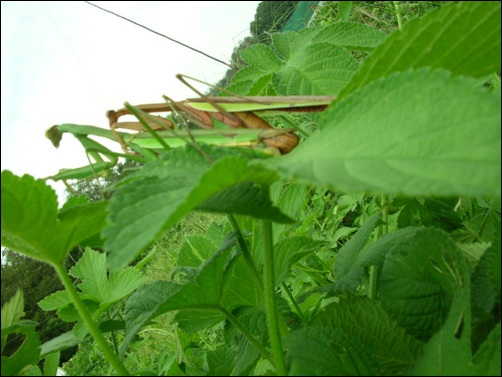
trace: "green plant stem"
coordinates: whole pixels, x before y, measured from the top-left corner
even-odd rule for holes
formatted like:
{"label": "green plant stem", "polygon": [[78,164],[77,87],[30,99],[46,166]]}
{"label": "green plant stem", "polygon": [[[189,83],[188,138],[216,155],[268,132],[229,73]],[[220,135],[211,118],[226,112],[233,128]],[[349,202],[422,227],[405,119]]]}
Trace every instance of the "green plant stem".
{"label": "green plant stem", "polygon": [[238,242],[243,254],[245,261],[252,273],[256,283],[259,288],[263,291],[264,289],[261,277],[252,258],[248,247],[238,224],[233,214],[227,214],[227,216],[234,232],[236,232]]}
{"label": "green plant stem", "polygon": [[282,287],[284,291],[287,295],[293,306],[304,324],[306,323],[306,320],[304,315],[296,300],[285,283],[282,283]]}
{"label": "green plant stem", "polygon": [[398,1],[393,1],[394,7],[395,8],[398,25],[399,30],[402,30],[403,25],[402,24],[402,17],[400,8],[399,3]]}
{"label": "green plant stem", "polygon": [[96,342],[101,349],[105,358],[114,368],[118,375],[127,376],[129,375],[129,373],[105,339],[93,321],[80,298],[79,298],[78,293],[73,284],[70,277],[62,264],[52,264],[56,271],[70,297],[71,300],[90,332]]}
{"label": "green plant stem", "polygon": [[378,285],[378,281],[380,272],[378,266],[372,266],[370,267],[369,276],[369,293],[368,295],[370,299],[376,299],[377,297]]}
{"label": "green plant stem", "polygon": [[272,358],[270,354],[264,346],[244,327],[232,314],[222,307],[220,309],[228,320],[235,326],[258,351],[268,360],[273,364]]}
{"label": "green plant stem", "polygon": [[[112,330],[111,333],[113,348],[115,352],[116,355],[119,355],[119,352],[118,345],[115,333],[116,332]],[[106,312],[106,316],[108,321],[111,321],[111,318],[109,314],[109,313],[108,309]]]}
{"label": "green plant stem", "polygon": [[277,375],[286,375],[286,367],[279,326],[278,315],[275,303],[275,286],[274,282],[273,249],[272,224],[270,220],[263,220],[263,230],[264,248],[263,263],[264,267],[263,272],[264,287],[265,289],[264,293],[268,328],[274,362]]}
{"label": "green plant stem", "polygon": [[[376,266],[371,266],[369,273],[369,299],[376,299],[378,292],[378,283],[380,276],[380,268]],[[382,219],[385,224],[380,225],[377,229],[377,234],[376,238],[378,239],[384,234],[388,233],[388,205],[386,196],[382,195],[380,199],[380,203],[382,214]]]}

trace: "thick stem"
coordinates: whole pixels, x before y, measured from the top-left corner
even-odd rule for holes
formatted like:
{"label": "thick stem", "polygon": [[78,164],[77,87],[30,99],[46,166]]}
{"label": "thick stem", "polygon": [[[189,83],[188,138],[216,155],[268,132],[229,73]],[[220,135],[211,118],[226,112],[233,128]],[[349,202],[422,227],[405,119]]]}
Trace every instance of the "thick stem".
{"label": "thick stem", "polygon": [[396,14],[398,25],[399,30],[402,30],[403,25],[402,22],[402,18],[400,6],[398,1],[393,1],[396,12]]}
{"label": "thick stem", "polygon": [[234,231],[236,232],[239,245],[242,251],[245,260],[248,267],[251,271],[258,287],[263,291],[264,287],[259,273],[252,259],[251,255],[241,231],[239,226],[233,214],[227,214],[228,218],[231,225]]}
{"label": "thick stem", "polygon": [[71,300],[90,332],[96,342],[101,349],[105,358],[115,369],[118,375],[127,376],[129,375],[129,373],[107,342],[93,321],[80,298],[79,298],[78,293],[73,284],[63,265],[57,264],[53,264],[56,271],[70,297]]}
{"label": "thick stem", "polygon": [[286,375],[286,367],[280,332],[278,317],[275,301],[275,286],[274,282],[273,251],[272,224],[270,220],[263,220],[264,255],[263,256],[263,269],[264,293],[268,328],[274,362],[276,369],[277,375]]}

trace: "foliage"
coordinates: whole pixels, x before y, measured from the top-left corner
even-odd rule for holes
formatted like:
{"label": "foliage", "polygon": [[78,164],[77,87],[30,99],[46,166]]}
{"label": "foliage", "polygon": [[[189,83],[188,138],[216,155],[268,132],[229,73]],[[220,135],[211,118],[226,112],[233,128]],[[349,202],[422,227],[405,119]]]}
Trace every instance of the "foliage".
{"label": "foliage", "polygon": [[[21,290],[17,290],[15,294],[2,307],[2,366],[1,375],[43,375],[50,376],[56,374],[56,370],[59,364],[60,355],[60,351],[75,346],[77,342],[70,331],[49,341],[41,344],[39,335],[35,330],[36,322],[27,320],[20,320],[24,315],[24,298]],[[11,354],[7,354],[5,348],[7,344],[9,335],[21,336],[23,340],[22,344]],[[43,373],[38,365],[44,359]]]}
{"label": "foliage", "polygon": [[[51,314],[40,309],[37,302],[58,290],[63,288],[61,283],[55,271],[47,264],[31,258],[29,258],[7,249],[2,252],[2,258],[5,258],[6,263],[2,264],[1,283],[1,289],[2,307],[7,301],[7,300],[14,296],[17,290],[22,290],[24,297],[24,309],[25,317],[37,323],[36,329],[40,337],[41,343],[46,342],[70,330],[71,326]],[[4,354],[11,355],[20,345],[21,337],[9,338],[4,350]],[[69,359],[75,350],[62,351],[61,358],[63,362]],[[79,250],[75,249],[71,254],[72,258],[67,259],[67,268],[71,268],[70,262],[73,258],[77,259],[81,257],[78,254]]]}
{"label": "foliage", "polygon": [[141,165],[134,160],[125,160],[127,161],[117,163],[110,171],[110,175],[107,177],[94,180],[87,180],[81,179],[70,182],[67,191],[67,196],[76,195],[86,195],[92,202],[103,198],[110,198],[113,192],[112,190],[105,190],[121,179],[129,174]]}
{"label": "foliage", "polygon": [[237,71],[247,65],[240,55],[242,51],[255,44],[263,43],[270,44],[270,34],[280,31],[288,20],[289,16],[294,10],[299,1],[263,1],[258,6],[255,16],[255,20],[250,23],[250,31],[251,35],[243,39],[233,51],[231,55],[232,68],[227,71],[222,79],[216,83],[214,87],[210,88],[207,93],[209,95],[215,95],[219,93],[221,88],[227,87]]}
{"label": "foliage", "polygon": [[257,38],[260,43],[267,43],[270,39],[270,34],[280,31],[286,23],[289,17],[298,4],[298,1],[262,1],[257,8],[254,21],[251,22],[250,27],[250,31],[252,36]]}
{"label": "foliage", "polygon": [[[39,305],[76,324],[72,334],[84,340],[89,332],[116,373],[168,375],[234,374],[243,375],[500,375],[500,78],[494,74],[500,70],[500,2],[448,4],[409,22],[388,37],[366,25],[343,21],[331,25],[271,35],[272,45],[253,45],[242,54],[248,64],[232,80],[233,90],[241,94],[332,95],[338,96],[319,118],[315,134],[303,127],[306,140],[289,154],[271,158],[256,151],[195,144],[163,152],[160,157],[114,185],[111,199],[90,203],[77,197],[59,211],[54,193],[43,181],[2,171],[2,244],[53,265],[67,290],[46,297]],[[156,255],[131,266],[161,234],[193,210],[227,214],[228,223],[208,223],[205,236],[188,235],[161,278],[146,281],[140,268],[147,272]],[[106,255],[88,248],[69,274],[82,280],[75,288],[62,264],[67,254],[76,243],[104,247]],[[170,334],[147,361],[137,361],[144,331],[159,331]],[[35,340],[29,323],[21,329],[32,339],[25,364],[34,363]],[[12,324],[20,319],[18,305],[11,303],[8,309]],[[339,9],[341,20],[349,19],[352,9]],[[7,364],[21,369],[12,357]]]}

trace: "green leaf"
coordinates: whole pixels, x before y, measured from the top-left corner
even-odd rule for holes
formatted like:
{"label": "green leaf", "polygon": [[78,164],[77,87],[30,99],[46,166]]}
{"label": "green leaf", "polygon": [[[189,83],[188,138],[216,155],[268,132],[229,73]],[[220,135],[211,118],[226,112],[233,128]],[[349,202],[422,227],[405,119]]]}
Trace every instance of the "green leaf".
{"label": "green leaf", "polygon": [[371,57],[365,61],[361,69],[352,79],[350,83],[340,95],[345,96],[357,89],[365,86],[370,82],[398,71],[427,66],[433,68],[441,68],[449,70],[455,75],[464,75],[480,77],[500,70],[501,48],[500,35],[501,19],[500,2],[464,2],[449,4],[437,10],[430,12],[423,17],[412,20],[405,25],[401,31],[396,31],[383,43],[376,49]]}
{"label": "green leaf", "polygon": [[[234,83],[234,82],[225,88],[228,92],[224,92],[220,93],[221,96],[225,96],[240,95],[244,96],[249,94],[255,83],[256,82],[250,81],[252,80],[248,80],[246,81],[238,81]],[[258,73],[258,78],[255,80],[259,80],[261,76]],[[250,68],[253,69],[255,68]]]}
{"label": "green leaf", "polygon": [[[241,56],[249,65],[239,70],[232,78],[232,83],[225,89],[229,92],[240,95],[264,95],[267,88],[270,84],[272,76],[281,66],[281,62],[273,50],[268,46],[261,44],[257,44],[241,51]],[[223,95],[231,95],[231,94],[223,91]]]}
{"label": "green leaf", "polygon": [[181,286],[173,282],[161,281],[158,281],[141,287],[126,301],[125,313],[127,334],[120,349],[120,356],[123,356],[126,349],[133,338],[145,323],[156,316],[156,312],[162,303],[179,291]]}
{"label": "green leaf", "polygon": [[[310,42],[312,38],[310,36],[308,41],[300,37],[299,33],[292,31],[289,31],[281,33],[275,33],[271,35],[272,44],[274,48],[284,60],[289,59],[297,41],[302,42],[304,46],[311,43]],[[305,29],[301,31],[304,33],[309,29]]]}
{"label": "green leaf", "polygon": [[287,277],[291,266],[302,258],[315,251],[320,249],[324,244],[322,241],[317,241],[307,237],[299,236],[292,237],[284,238],[274,245],[274,270],[275,285],[277,286],[281,284]]}
{"label": "green leaf", "polygon": [[339,15],[342,20],[347,21],[350,16],[351,10],[352,12],[353,2],[351,1],[343,1],[338,4],[338,9]]}
{"label": "green leaf", "polygon": [[308,327],[291,333],[284,340],[284,346],[287,351],[286,356],[289,367],[289,375],[330,376],[356,376],[367,375],[375,376],[380,374],[379,365],[368,351],[365,344],[350,336],[340,329],[327,327]]}
{"label": "green leaf", "polygon": [[396,322],[390,318],[387,313],[383,310],[379,301],[359,297],[344,300],[339,303],[329,305],[312,319],[312,324],[341,329],[351,337],[366,345],[366,348],[385,370],[388,376],[397,368],[402,368],[413,364],[421,354],[422,344],[414,338],[404,333],[404,329],[398,326]]}
{"label": "green leaf", "polygon": [[39,359],[40,351],[40,342],[38,333],[35,330],[36,322],[30,321],[18,321],[15,325],[2,329],[2,339],[6,338],[9,333],[20,333],[24,335],[25,339],[19,348],[9,357],[5,356],[1,356],[1,376],[14,376],[19,374],[26,368],[31,365],[36,365]]}
{"label": "green leaf", "polygon": [[209,240],[205,237],[196,235],[187,237],[185,241],[182,245],[179,251],[176,266],[185,266],[198,267],[206,260],[217,251],[218,248]]}
{"label": "green leaf", "polygon": [[[125,311],[127,335],[119,352],[123,355],[129,343],[144,323],[158,315],[174,310],[194,310],[193,318],[198,319],[210,317],[214,320],[218,319],[220,321],[224,318],[221,312],[220,300],[223,278],[223,272],[227,265],[230,248],[221,249],[212,257],[202,264],[193,277],[185,283],[181,285],[171,282],[165,282],[159,281],[142,287],[127,301]],[[189,317],[185,316],[184,320]]]}
{"label": "green leaf", "polygon": [[95,298],[101,305],[115,302],[125,297],[139,287],[146,279],[139,270],[129,267],[117,272],[111,272],[109,280],[106,268],[106,255],[87,248],[82,257],[69,272],[74,277],[82,280],[78,287],[84,294]]}
{"label": "green leaf", "polygon": [[405,228],[378,240],[367,252],[371,253],[378,249],[387,249],[387,254],[383,265],[380,282],[380,298],[384,308],[392,318],[396,319],[399,325],[406,328],[407,332],[422,340],[427,340],[441,328],[447,318],[455,292],[460,288],[462,280],[467,278],[462,272],[463,257],[461,253],[446,233],[434,228]]}
{"label": "green leaf", "polygon": [[[468,279],[464,279],[465,285],[457,291],[452,304],[446,321],[440,330],[428,341],[423,350],[423,355],[411,370],[411,375],[423,376],[428,375],[478,375],[472,363],[470,338],[471,336],[471,324],[469,283]],[[466,266],[459,266],[465,275]],[[486,361],[490,363],[489,356]],[[484,375],[486,371],[481,372]]]}
{"label": "green leaf", "polygon": [[217,311],[213,310],[204,310],[200,311],[188,310],[180,311],[175,314],[174,320],[177,324],[178,328],[182,330],[187,333],[192,333],[206,330],[216,325],[221,322],[223,318],[221,313]]}
{"label": "green leaf", "polygon": [[[2,306],[1,311],[1,329],[3,329],[16,324],[24,314],[24,299],[22,290],[18,288],[15,294]],[[2,340],[2,350],[3,348],[3,338]]]}
{"label": "green leaf", "polygon": [[480,347],[474,356],[473,361],[477,371],[476,375],[498,376],[501,375],[501,326],[499,322],[493,330],[492,330],[487,339]]}
{"label": "green leaf", "polygon": [[226,309],[230,311],[237,307],[246,306],[253,306],[260,307],[263,303],[263,291],[259,289],[249,268],[243,257],[239,257],[234,260],[230,269],[226,269],[225,280],[225,286],[221,293],[221,302]]}
{"label": "green leaf", "polygon": [[454,207],[443,200],[427,198],[424,202],[424,208],[429,212],[430,220],[430,224],[422,220],[425,226],[435,226],[447,232],[451,232],[456,229],[462,227],[462,220],[458,214],[454,211]]}
{"label": "green leaf", "polygon": [[[199,207],[204,208],[204,203],[208,200],[212,210],[223,210],[231,212],[235,209],[254,216],[250,203],[240,202],[233,196],[233,208],[218,198],[210,199],[237,184],[244,182],[269,185],[277,178],[274,172],[249,166],[246,157],[254,157],[253,153],[205,146],[204,151],[217,161],[211,165],[199,151],[189,147],[184,150],[171,150],[156,161],[145,165],[141,172],[123,183],[112,198],[109,208],[108,224],[103,233],[105,237],[105,249],[110,252],[108,259],[109,267],[115,270],[125,265],[141,252],[159,235],[191,210]],[[246,200],[253,200],[259,197],[261,202],[256,212],[258,217],[267,215],[278,221],[286,221],[284,215],[274,209],[264,200],[264,196],[253,189],[250,196],[246,196]]]}
{"label": "green leaf", "polygon": [[377,213],[365,222],[363,225],[351,239],[339,250],[334,268],[334,275],[336,278],[335,287],[335,291],[339,292],[344,291],[354,291],[361,283],[362,279],[365,275],[364,266],[361,265],[361,257],[364,257],[363,249],[367,242],[371,234],[377,225],[381,217],[381,213]]}
{"label": "green leaf", "polygon": [[356,22],[337,22],[320,30],[314,40],[317,42],[326,42],[347,48],[351,50],[371,50],[381,44],[385,40],[386,36],[382,31],[373,28],[367,25]]}
{"label": "green leaf", "polygon": [[233,375],[233,372],[236,354],[235,349],[224,344],[212,351],[207,352],[207,361],[209,369],[209,373],[206,375],[213,376],[227,376]]}
{"label": "green leaf", "polygon": [[30,176],[17,177],[8,171],[2,171],[2,245],[31,257],[55,264],[62,264],[68,252],[77,244],[100,232],[104,226],[105,202],[95,202],[66,209],[57,216],[57,198],[52,188],[47,185],[43,180],[36,180]]}
{"label": "green leaf", "polygon": [[70,275],[83,281],[78,286],[81,291],[86,295],[92,296],[101,302],[105,302],[109,295],[108,286],[108,280],[106,268],[106,255],[88,248],[84,253],[80,260],[75,264],[69,272]]}
{"label": "green leaf", "polygon": [[298,218],[300,212],[304,207],[308,189],[307,185],[297,183],[293,183],[282,189],[276,201],[277,207],[284,213],[293,219]]}
{"label": "green leaf", "polygon": [[267,70],[271,73],[276,70],[280,68],[281,62],[278,58],[274,51],[269,47],[263,44],[256,44],[246,49],[241,52],[241,56],[247,63],[251,65],[262,69]]}
{"label": "green leaf", "polygon": [[59,352],[55,352],[45,357],[44,368],[44,375],[47,376],[56,376],[56,374],[59,364],[60,358],[60,354]]}
{"label": "green leaf", "polygon": [[493,270],[500,269],[500,264],[493,266],[496,261],[496,254],[500,255],[500,249],[496,249],[493,247],[489,247],[481,257],[474,270],[472,276],[472,294],[473,302],[485,311],[485,312],[490,313],[494,305],[497,301],[497,297],[500,297],[500,279],[498,284],[493,284],[491,279]]}
{"label": "green leaf", "polygon": [[356,50],[371,50],[385,40],[386,35],[382,32],[364,24],[353,22],[338,22],[325,27],[307,28],[297,33],[292,31],[272,34],[272,39],[273,45],[276,50],[285,60],[289,60],[295,53],[300,53],[305,50],[308,46],[319,43],[328,43],[334,46],[338,46]]}
{"label": "green leaf", "polygon": [[368,191],[376,193],[416,195],[500,195],[500,99],[479,88],[472,87],[472,81],[463,77],[452,78],[445,72],[423,69],[396,74],[369,85],[326,110],[321,121],[322,129],[287,155],[261,162],[269,166],[277,167],[288,176],[295,176],[317,185],[329,185],[336,189],[344,191]]}
{"label": "green leaf", "polygon": [[35,180],[32,176],[25,175],[20,178],[7,171],[2,171],[1,205],[2,219],[2,245],[32,257],[47,261],[51,258],[47,242],[47,235],[55,226],[57,211],[57,200],[55,192],[42,180]]}
{"label": "green leaf", "polygon": [[43,374],[39,367],[36,365],[31,365],[23,369],[23,370],[20,375],[23,376],[43,376]]}
{"label": "green leaf", "polygon": [[[235,359],[235,368],[234,375],[249,375],[249,368],[256,364],[260,356],[259,351],[250,343],[248,339],[239,332],[236,327],[227,322],[225,329],[225,339],[227,344],[236,343],[237,351]],[[245,307],[237,310],[233,313],[237,320],[255,337],[259,340],[261,344],[266,344],[268,340],[268,333],[265,314],[262,310],[255,307]]]}
{"label": "green leaf", "polygon": [[58,291],[46,297],[37,303],[42,310],[46,311],[57,310],[68,305],[72,303],[72,302],[66,290],[61,290],[63,291]]}
{"label": "green leaf", "polygon": [[265,193],[261,187],[250,182],[242,182],[228,188],[213,196],[197,207],[197,209],[210,212],[225,213],[232,213],[242,215],[246,215],[261,219],[274,219],[274,221],[281,223],[290,223],[294,221],[284,214],[277,208],[273,206],[267,193]]}
{"label": "green leaf", "polygon": [[281,68],[274,77],[273,83],[279,93],[285,95],[337,95],[341,90],[349,81],[352,75],[359,67],[357,62],[344,48],[325,42],[323,43],[318,43],[292,51],[291,57]]}
{"label": "green leaf", "polygon": [[79,340],[74,336],[73,331],[69,331],[60,335],[46,342],[41,345],[41,349],[40,358],[43,358],[52,353],[61,351],[65,349],[73,347],[79,343]]}
{"label": "green leaf", "polygon": [[86,195],[74,195],[70,197],[69,197],[67,201],[64,204],[60,211],[60,213],[62,213],[76,206],[83,205],[89,203],[89,197]]}

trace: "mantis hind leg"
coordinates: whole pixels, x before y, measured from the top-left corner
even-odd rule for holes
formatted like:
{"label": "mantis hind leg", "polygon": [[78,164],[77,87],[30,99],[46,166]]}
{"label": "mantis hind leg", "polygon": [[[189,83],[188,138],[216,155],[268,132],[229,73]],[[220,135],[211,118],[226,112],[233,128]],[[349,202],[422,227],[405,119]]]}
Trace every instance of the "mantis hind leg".
{"label": "mantis hind leg", "polygon": [[[281,135],[277,135],[273,137],[261,140],[268,146],[276,148],[280,150],[282,154],[288,153],[298,145],[299,141],[298,136],[292,133],[286,133]],[[251,112],[236,112],[232,114],[234,114],[241,119],[245,127],[249,128],[268,129],[274,129],[266,121]]]}

